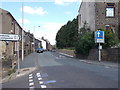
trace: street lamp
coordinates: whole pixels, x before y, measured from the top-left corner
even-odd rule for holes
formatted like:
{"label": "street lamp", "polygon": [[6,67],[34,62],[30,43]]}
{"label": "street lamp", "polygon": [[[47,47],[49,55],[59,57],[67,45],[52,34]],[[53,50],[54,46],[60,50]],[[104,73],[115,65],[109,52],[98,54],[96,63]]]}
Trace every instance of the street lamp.
{"label": "street lamp", "polygon": [[24,59],[24,30],[23,32],[24,28],[23,30],[24,26],[24,19],[23,21],[24,17],[24,11],[23,13],[24,8],[23,1],[22,4],[22,62]]}

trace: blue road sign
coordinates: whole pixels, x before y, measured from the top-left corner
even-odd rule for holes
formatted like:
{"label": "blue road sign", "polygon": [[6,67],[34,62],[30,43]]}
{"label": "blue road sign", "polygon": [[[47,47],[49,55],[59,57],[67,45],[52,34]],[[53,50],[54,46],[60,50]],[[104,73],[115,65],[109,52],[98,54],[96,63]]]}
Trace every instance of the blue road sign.
{"label": "blue road sign", "polygon": [[95,43],[104,43],[104,31],[96,31],[95,34]]}
{"label": "blue road sign", "polygon": [[104,31],[96,31],[96,39],[104,39]]}

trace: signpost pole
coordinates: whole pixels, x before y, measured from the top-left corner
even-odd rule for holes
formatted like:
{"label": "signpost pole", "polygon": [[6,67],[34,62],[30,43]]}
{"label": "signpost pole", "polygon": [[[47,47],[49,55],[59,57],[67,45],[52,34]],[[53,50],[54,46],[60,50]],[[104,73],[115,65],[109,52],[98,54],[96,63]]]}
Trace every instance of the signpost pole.
{"label": "signpost pole", "polygon": [[17,42],[17,53],[18,57],[17,55],[18,59],[18,73],[19,75],[20,65],[19,54],[19,42]]}
{"label": "signpost pole", "polygon": [[101,53],[100,46],[100,42],[99,44],[99,63],[101,60]]}

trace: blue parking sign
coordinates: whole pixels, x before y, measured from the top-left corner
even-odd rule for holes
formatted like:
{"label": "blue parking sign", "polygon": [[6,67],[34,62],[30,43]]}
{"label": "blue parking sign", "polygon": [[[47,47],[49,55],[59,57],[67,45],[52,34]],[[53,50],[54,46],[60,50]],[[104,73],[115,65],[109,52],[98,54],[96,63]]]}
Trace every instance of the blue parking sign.
{"label": "blue parking sign", "polygon": [[95,43],[104,43],[104,31],[96,31],[95,34]]}

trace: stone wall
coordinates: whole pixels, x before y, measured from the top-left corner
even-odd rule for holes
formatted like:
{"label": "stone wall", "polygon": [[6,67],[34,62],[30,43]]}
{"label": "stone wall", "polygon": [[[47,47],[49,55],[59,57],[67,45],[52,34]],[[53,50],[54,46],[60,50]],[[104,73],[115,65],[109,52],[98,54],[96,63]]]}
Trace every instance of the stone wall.
{"label": "stone wall", "polygon": [[63,53],[70,55],[75,56],[74,50],[61,49],[59,49],[56,51]]}
{"label": "stone wall", "polygon": [[[102,61],[107,61],[118,62],[120,59],[120,48],[110,48],[106,49],[103,49],[102,52]],[[86,59],[93,60],[98,60],[98,49],[92,49],[89,54],[88,58]]]}
{"label": "stone wall", "polygon": [[[101,57],[102,61],[109,61],[116,62],[120,61],[120,48],[110,48],[106,49],[103,49],[102,52],[102,56]],[[93,60],[98,60],[99,55],[98,57],[99,54],[98,49],[92,49],[89,53],[89,55],[85,55],[77,54],[77,56],[74,52],[74,50],[58,49],[57,51],[63,53],[74,56],[75,57],[80,59]]]}
{"label": "stone wall", "polygon": [[108,48],[110,49],[106,49],[107,53],[108,60],[111,61],[117,62],[120,61],[120,48]]}

